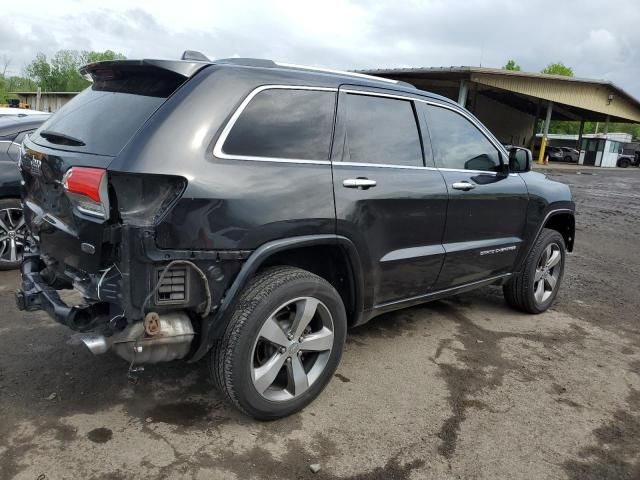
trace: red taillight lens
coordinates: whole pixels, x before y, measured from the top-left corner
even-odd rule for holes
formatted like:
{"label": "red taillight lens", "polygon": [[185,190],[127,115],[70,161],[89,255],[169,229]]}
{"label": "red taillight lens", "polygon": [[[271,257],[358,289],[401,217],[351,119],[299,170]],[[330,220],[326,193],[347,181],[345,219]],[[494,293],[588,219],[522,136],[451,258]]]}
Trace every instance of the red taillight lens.
{"label": "red taillight lens", "polygon": [[68,192],[87,196],[95,202],[100,202],[100,187],[102,180],[106,175],[106,170],[95,168],[73,167],[67,173],[63,181],[64,187]]}
{"label": "red taillight lens", "polygon": [[109,208],[109,202],[107,188],[107,175],[105,169],[82,167],[72,167],[65,174],[63,180],[63,185],[69,198],[79,211],[83,213],[104,218],[108,218]]}

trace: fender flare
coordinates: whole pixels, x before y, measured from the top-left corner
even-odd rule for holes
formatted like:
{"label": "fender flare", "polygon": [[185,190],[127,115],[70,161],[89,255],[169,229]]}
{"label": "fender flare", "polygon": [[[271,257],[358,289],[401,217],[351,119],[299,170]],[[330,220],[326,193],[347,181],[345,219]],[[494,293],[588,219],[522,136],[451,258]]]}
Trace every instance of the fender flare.
{"label": "fender flare", "polygon": [[[515,269],[516,272],[520,272],[524,263],[532,250],[544,227],[547,223],[549,219],[556,215],[566,213],[571,214],[575,219],[575,210],[568,208],[559,208],[548,211],[538,226],[535,235],[532,236],[531,240],[528,244],[526,251],[519,260],[517,269]],[[574,238],[575,236],[575,230],[574,231]],[[575,222],[573,227],[575,228]]]}
{"label": "fender flare", "polygon": [[345,248],[349,263],[353,285],[355,301],[355,324],[357,324],[363,311],[362,297],[363,287],[363,273],[359,255],[353,242],[346,237],[332,234],[308,235],[275,240],[262,245],[249,256],[243,265],[230,286],[225,293],[224,300],[217,311],[209,316],[203,323],[200,338],[200,342],[195,352],[191,356],[188,361],[195,362],[202,358],[212,347],[216,339],[220,337],[239,295],[264,262],[274,254],[288,250],[303,247],[321,245],[336,245]]}

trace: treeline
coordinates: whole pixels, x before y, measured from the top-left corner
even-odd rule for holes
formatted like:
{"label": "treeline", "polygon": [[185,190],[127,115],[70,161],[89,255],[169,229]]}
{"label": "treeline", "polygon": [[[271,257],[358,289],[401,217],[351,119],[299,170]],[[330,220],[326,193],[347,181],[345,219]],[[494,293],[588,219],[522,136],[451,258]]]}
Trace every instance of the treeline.
{"label": "treeline", "polygon": [[60,50],[49,59],[44,53],[38,53],[35,59],[24,68],[21,76],[10,76],[6,74],[11,61],[5,58],[0,77],[0,104],[5,103],[11,98],[16,98],[9,92],[22,91],[34,91],[39,87],[44,91],[79,91],[87,87],[90,82],[80,75],[78,70],[82,65],[98,61],[125,59],[124,55],[110,50],[102,51],[92,51]]}

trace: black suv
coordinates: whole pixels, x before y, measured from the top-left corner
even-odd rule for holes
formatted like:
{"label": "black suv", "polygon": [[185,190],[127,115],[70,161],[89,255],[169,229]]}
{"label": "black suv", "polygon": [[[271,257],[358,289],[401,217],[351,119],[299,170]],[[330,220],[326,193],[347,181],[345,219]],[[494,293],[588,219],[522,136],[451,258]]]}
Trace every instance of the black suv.
{"label": "black suv", "polygon": [[[519,310],[536,314],[547,309],[556,297],[563,274],[566,252],[574,243],[574,207],[568,187],[530,171],[531,155],[527,150],[506,150],[478,120],[452,101],[393,80],[248,59],[208,61],[192,54],[179,61],[152,60],[93,63],[81,69],[94,82],[23,142],[21,159],[26,220],[32,237],[22,265],[22,288],[15,295],[20,310],[45,310],[57,321],[85,335],[85,343],[95,354],[111,349],[134,365],[182,358],[194,362],[209,354],[214,383],[244,412],[259,419],[279,418],[301,409],[322,391],[339,363],[348,327],[363,323],[380,314],[492,284],[502,284],[507,302]],[[66,288],[77,288],[86,302],[67,306],[56,292]]]}

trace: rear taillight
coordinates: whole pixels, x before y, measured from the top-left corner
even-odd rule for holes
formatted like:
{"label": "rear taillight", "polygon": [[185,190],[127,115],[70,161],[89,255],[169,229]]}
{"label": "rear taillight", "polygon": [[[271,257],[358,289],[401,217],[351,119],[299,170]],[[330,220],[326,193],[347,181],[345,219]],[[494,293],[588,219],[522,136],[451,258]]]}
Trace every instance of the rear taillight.
{"label": "rear taillight", "polygon": [[109,218],[109,204],[107,175],[106,170],[98,168],[76,167],[72,167],[65,174],[63,178],[63,185],[68,197],[77,210],[85,214],[105,219]]}

